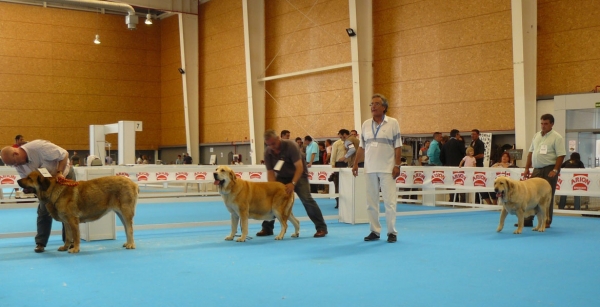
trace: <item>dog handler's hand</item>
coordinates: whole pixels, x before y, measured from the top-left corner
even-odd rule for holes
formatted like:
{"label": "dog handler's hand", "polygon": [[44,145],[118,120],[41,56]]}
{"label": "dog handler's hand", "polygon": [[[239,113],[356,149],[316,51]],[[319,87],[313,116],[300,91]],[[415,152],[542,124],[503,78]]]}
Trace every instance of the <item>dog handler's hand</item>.
{"label": "dog handler's hand", "polygon": [[352,169],[352,173],[355,178],[358,174],[358,166],[356,162]]}
{"label": "dog handler's hand", "polygon": [[393,178],[396,179],[400,174],[400,168],[396,166],[394,166],[392,174]]}
{"label": "dog handler's hand", "polygon": [[285,185],[287,194],[290,194],[294,192],[295,186],[293,183],[289,183]]}
{"label": "dog handler's hand", "polygon": [[530,173],[528,168],[525,168],[525,170],[523,174],[523,178],[528,179],[530,177]]}

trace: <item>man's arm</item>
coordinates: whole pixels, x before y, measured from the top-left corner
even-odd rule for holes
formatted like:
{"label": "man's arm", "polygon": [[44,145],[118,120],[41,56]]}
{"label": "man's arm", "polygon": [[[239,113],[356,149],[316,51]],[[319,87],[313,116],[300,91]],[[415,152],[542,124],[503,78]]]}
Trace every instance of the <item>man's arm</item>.
{"label": "man's arm", "polygon": [[[364,158],[364,149],[361,147],[359,147],[356,154],[356,161],[362,161]],[[352,168],[352,172],[355,177],[358,175],[358,163],[354,163],[353,167]]]}
{"label": "man's arm", "polygon": [[69,158],[68,154],[64,156],[66,157],[58,163],[57,170],[57,177],[61,177],[64,178],[66,174],[66,169],[69,164]]}
{"label": "man's arm", "polygon": [[553,170],[556,170],[556,172],[551,172],[548,176],[551,178],[557,175],[559,172],[563,163],[563,161],[565,156],[558,156]]}
{"label": "man's arm", "polygon": [[529,152],[527,156],[527,159],[524,172],[524,178],[528,178],[529,176],[529,169],[531,168],[532,164],[532,152]]}
{"label": "man's arm", "polygon": [[268,170],[267,173],[267,180],[270,182],[276,181],[276,177],[274,171],[272,170]]}
{"label": "man's arm", "polygon": [[299,159],[294,163],[295,169],[296,167],[295,172],[291,183],[286,184],[286,192],[289,194],[293,192],[295,188],[295,186],[300,179],[302,175],[303,171],[303,163],[301,159]]}
{"label": "man's arm", "polygon": [[393,178],[395,179],[399,176],[400,172],[400,167],[396,167],[396,165],[401,165],[401,163],[402,147],[399,147],[395,148],[395,163],[392,174]]}

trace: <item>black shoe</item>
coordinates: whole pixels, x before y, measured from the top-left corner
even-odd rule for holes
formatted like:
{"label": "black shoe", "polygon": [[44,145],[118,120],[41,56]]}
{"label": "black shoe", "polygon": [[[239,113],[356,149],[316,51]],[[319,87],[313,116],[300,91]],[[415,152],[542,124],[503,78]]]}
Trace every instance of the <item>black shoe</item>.
{"label": "black shoe", "polygon": [[[533,220],[525,220],[524,223],[524,227],[533,227]],[[515,223],[514,226],[517,227],[518,227],[518,223]]]}
{"label": "black shoe", "polygon": [[34,250],[37,253],[41,253],[45,251],[45,247],[40,244],[37,244]]}
{"label": "black shoe", "polygon": [[387,242],[390,243],[395,243],[397,240],[397,236],[394,234],[390,234],[392,233],[388,234],[388,237]]}
{"label": "black shoe", "polygon": [[366,237],[364,237],[365,242],[366,241],[370,241],[379,240],[380,238],[380,237],[377,233],[373,232],[372,232]]}
{"label": "black shoe", "polygon": [[273,235],[273,231],[271,230],[267,230],[263,229],[257,233],[256,236],[268,236]]}

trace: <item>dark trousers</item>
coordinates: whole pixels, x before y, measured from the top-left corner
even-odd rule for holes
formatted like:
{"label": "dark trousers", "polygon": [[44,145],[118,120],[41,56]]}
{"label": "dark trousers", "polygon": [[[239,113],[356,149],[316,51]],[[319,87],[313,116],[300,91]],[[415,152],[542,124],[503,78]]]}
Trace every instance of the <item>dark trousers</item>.
{"label": "dark trousers", "polygon": [[[327,232],[327,226],[325,222],[321,211],[315,200],[312,198],[309,187],[309,182],[307,177],[301,177],[296,183],[294,191],[298,196],[302,203],[309,217],[314,224],[317,231],[322,230]],[[272,231],[274,228],[275,219],[270,221],[263,221],[262,225],[262,229],[266,231]],[[290,183],[292,178],[277,178],[276,180],[285,184]]]}
{"label": "dark trousers", "polygon": [[[35,237],[35,243],[41,245],[45,247],[49,239],[51,232],[52,224],[53,220],[46,208],[46,202],[40,200],[39,203],[37,213],[37,233]],[[75,180],[75,172],[71,166],[69,173],[65,177],[68,179]],[[63,243],[65,240],[65,235],[64,224],[62,230],[62,235]]]}
{"label": "dark trousers", "polygon": [[[547,224],[551,224],[553,215],[554,199],[557,182],[560,173],[556,173],[554,177],[550,178],[549,175],[554,169],[555,165],[549,165],[542,168],[534,168],[531,174],[532,178],[536,177],[546,179],[551,186],[552,190],[552,194],[549,208]],[[533,221],[534,215],[529,217],[525,218],[526,221]]]}

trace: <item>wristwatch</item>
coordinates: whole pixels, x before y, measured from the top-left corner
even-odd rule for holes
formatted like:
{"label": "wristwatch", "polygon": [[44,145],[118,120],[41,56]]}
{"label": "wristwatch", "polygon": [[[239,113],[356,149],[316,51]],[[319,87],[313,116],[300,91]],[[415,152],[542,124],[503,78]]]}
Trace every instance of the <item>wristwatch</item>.
{"label": "wristwatch", "polygon": [[394,166],[400,168],[402,166],[400,165],[396,165]]}
{"label": "wristwatch", "polygon": [[552,171],[556,173],[558,173],[558,170],[554,169]]}
{"label": "wristwatch", "polygon": [[295,187],[296,183],[296,182],[293,181],[291,182]]}

